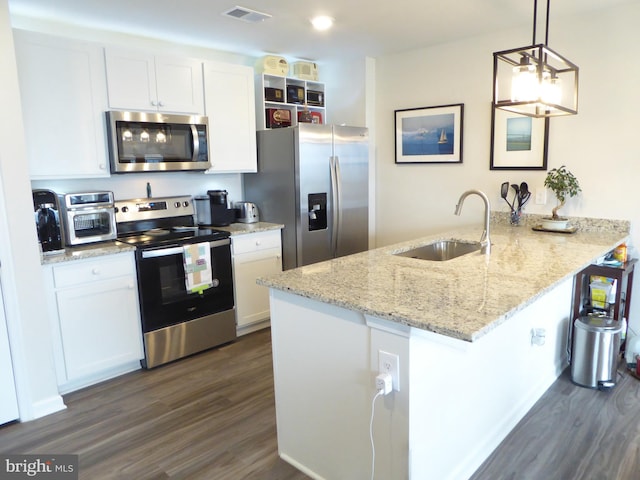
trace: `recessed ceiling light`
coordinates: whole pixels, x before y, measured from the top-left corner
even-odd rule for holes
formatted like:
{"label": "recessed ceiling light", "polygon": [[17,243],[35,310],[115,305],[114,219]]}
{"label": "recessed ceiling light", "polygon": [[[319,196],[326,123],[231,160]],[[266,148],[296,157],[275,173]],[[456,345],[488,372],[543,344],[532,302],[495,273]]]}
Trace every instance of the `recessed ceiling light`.
{"label": "recessed ceiling light", "polygon": [[317,16],[313,18],[312,17],[311,22],[314,28],[321,31],[326,30],[332,27],[334,20],[332,17],[326,16]]}

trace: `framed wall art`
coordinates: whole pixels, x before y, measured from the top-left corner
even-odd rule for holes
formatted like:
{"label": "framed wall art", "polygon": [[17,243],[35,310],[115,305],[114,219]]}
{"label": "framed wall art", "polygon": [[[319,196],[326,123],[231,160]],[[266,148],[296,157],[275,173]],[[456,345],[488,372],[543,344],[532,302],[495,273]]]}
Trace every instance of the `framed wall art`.
{"label": "framed wall art", "polygon": [[547,156],[549,125],[549,119],[529,117],[492,107],[490,170],[547,170]]}
{"label": "framed wall art", "polygon": [[432,163],[462,163],[462,155],[463,117],[464,103],[448,105],[407,109],[395,111],[395,147],[396,151],[395,164]]}

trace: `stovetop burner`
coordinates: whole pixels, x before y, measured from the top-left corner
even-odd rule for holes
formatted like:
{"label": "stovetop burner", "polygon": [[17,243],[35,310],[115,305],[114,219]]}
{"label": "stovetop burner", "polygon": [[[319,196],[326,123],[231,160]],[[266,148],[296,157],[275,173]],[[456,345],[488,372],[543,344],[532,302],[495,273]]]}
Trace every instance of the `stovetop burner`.
{"label": "stovetop burner", "polygon": [[193,204],[190,196],[180,196],[178,197],[165,197],[149,199],[134,199],[115,202],[118,240],[141,248],[146,247],[163,246],[173,244],[180,245],[228,238],[230,233],[209,228],[199,228],[195,224]]}
{"label": "stovetop burner", "polygon": [[171,244],[183,244],[217,240],[226,238],[231,235],[227,232],[205,228],[191,227],[174,227],[170,229],[154,229],[147,231],[133,233],[117,237],[119,241],[140,247],[163,246]]}

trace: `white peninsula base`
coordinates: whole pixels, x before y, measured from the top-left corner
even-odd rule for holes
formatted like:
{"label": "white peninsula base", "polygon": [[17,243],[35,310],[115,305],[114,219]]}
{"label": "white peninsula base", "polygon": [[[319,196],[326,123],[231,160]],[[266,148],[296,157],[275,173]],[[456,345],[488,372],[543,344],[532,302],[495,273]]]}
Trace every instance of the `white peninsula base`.
{"label": "white peninsula base", "polygon": [[[400,390],[377,399],[373,426],[375,450],[375,479],[419,479],[460,480],[470,477],[567,366],[565,351],[572,290],[571,279],[567,279],[475,342],[467,342],[373,317],[275,289],[270,289],[275,391],[279,453],[282,458],[315,479],[370,479],[372,452],[369,436],[369,424],[380,350],[399,355]],[[532,329],[544,329],[543,346],[532,341]]]}

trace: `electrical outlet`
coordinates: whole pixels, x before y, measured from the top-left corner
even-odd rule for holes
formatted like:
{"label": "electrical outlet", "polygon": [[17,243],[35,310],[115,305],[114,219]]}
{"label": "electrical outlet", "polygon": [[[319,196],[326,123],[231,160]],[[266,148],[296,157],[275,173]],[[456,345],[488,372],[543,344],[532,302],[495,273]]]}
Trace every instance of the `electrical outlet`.
{"label": "electrical outlet", "polygon": [[545,205],[546,203],[546,188],[536,188],[535,195],[535,204],[540,205]]}
{"label": "electrical outlet", "polygon": [[379,350],[379,373],[388,373],[392,376],[393,390],[400,391],[399,374],[399,356],[385,351]]}

